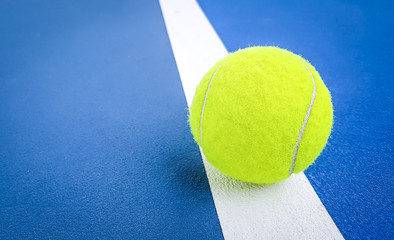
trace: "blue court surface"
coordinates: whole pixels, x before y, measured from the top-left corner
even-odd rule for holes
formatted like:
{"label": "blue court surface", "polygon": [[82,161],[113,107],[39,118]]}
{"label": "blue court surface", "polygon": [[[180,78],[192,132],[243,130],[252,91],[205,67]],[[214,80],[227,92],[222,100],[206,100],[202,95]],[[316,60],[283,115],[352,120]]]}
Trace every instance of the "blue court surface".
{"label": "blue court surface", "polygon": [[[394,4],[390,1],[227,1],[187,0],[75,1],[0,1],[0,239],[242,239],[298,239],[312,239],[311,235],[302,234],[302,218],[289,211],[285,219],[295,219],[289,228],[301,234],[293,237],[278,234],[280,222],[261,218],[261,227],[253,228],[254,233],[244,228],[231,228],[227,223],[241,221],[248,225],[248,217],[229,219],[225,206],[227,200],[240,208],[251,207],[236,202],[236,197],[230,199],[224,189],[219,197],[212,178],[208,178],[198,146],[194,141],[189,129],[187,95],[181,71],[183,50],[173,54],[180,38],[170,32],[183,22],[171,21],[171,13],[162,13],[173,6],[180,6],[175,15],[191,10],[202,12],[229,52],[250,46],[272,45],[291,50],[309,60],[320,73],[332,95],[334,110],[334,127],[327,146],[316,162],[304,172],[326,217],[333,221],[323,239],[394,239],[394,176],[394,96],[393,44],[394,40]],[[265,187],[248,186],[263,195],[248,204],[254,206],[265,199]],[[187,29],[198,32],[203,28],[192,24]],[[187,19],[198,19],[194,14],[184,14]],[[307,215],[314,219],[315,211],[310,209]],[[199,39],[192,40],[188,44],[198,44]]]}

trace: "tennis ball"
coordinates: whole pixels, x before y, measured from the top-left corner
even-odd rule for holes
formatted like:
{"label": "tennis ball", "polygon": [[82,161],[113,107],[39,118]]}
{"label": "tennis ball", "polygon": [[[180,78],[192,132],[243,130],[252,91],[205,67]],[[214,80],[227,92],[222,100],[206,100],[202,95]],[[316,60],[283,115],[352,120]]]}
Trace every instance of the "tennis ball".
{"label": "tennis ball", "polygon": [[286,179],[293,173],[298,173],[306,169],[316,159],[323,149],[331,132],[333,120],[333,111],[330,94],[318,73],[312,65],[301,57],[288,51],[275,47],[251,47],[230,54],[221,60],[208,71],[198,86],[191,106],[189,119],[192,133],[195,140],[200,146],[208,161],[219,170],[230,177],[247,182],[262,184],[272,183]]}

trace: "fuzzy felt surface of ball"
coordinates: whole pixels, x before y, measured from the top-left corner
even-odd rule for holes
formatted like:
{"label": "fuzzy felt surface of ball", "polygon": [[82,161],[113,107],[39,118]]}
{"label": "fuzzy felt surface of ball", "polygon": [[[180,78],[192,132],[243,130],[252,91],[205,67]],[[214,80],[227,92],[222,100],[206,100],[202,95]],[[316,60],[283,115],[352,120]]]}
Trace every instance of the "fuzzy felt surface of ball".
{"label": "fuzzy felt surface of ball", "polygon": [[195,140],[200,146],[208,161],[222,173],[242,181],[260,184],[266,184],[281,181],[289,177],[293,173],[298,173],[305,170],[319,155],[325,146],[331,131],[333,120],[333,110],[330,94],[319,74],[310,63],[298,55],[277,47],[251,47],[231,53],[216,64],[205,75],[198,86],[191,106],[189,119],[192,132]]}

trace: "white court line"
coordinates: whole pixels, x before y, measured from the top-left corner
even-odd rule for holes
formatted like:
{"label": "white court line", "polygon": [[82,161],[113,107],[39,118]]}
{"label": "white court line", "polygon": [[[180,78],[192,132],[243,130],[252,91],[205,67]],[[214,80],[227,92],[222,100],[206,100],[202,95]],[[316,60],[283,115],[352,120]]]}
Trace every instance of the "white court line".
{"label": "white court line", "polygon": [[[203,156],[204,163],[219,219],[225,239],[315,239],[319,240],[328,239],[344,239],[306,177],[303,173],[294,175],[287,180],[276,184],[262,186],[245,183],[226,177],[209,164]],[[159,0],[179,72],[188,104],[191,105],[195,89],[203,75],[220,59],[228,54],[227,50],[195,0]]]}

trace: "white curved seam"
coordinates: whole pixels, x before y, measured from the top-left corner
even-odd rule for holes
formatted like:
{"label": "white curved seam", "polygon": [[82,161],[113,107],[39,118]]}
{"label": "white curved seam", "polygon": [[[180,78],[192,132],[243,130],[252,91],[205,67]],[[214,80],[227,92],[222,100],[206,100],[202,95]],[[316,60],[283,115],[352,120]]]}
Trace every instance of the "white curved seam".
{"label": "white curved seam", "polygon": [[300,129],[298,138],[294,148],[293,156],[290,169],[289,171],[290,175],[293,173],[295,165],[297,155],[298,151],[299,145],[302,139],[304,131],[305,131],[311,112],[316,96],[316,85],[314,77],[307,65],[300,61],[303,64],[310,74],[311,75],[314,87],[313,90],[312,99],[311,99],[309,107],[305,116],[303,124],[301,129]]}
{"label": "white curved seam", "polygon": [[200,139],[200,145],[202,148],[202,125],[203,117],[205,106],[207,99],[208,93],[214,77],[220,66],[215,70],[215,71],[212,76],[211,78],[206,92],[205,95],[204,101],[202,107],[200,119],[199,131]]}

